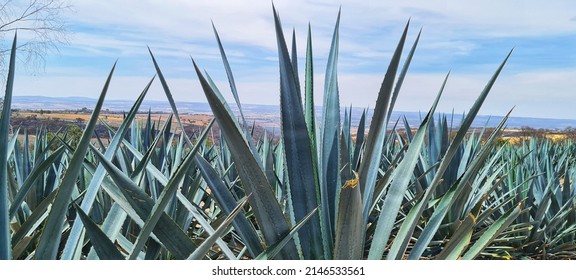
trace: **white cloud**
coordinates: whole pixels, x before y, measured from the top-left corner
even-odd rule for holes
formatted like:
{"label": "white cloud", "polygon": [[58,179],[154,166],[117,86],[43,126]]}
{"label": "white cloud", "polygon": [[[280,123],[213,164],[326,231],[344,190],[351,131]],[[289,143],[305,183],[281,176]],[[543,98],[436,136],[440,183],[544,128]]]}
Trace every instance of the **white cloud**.
{"label": "white cloud", "polygon": [[[340,84],[342,105],[373,106],[388,61],[407,20],[411,17],[410,45],[418,28],[424,26],[423,36],[414,63],[423,63],[426,73],[409,73],[396,109],[410,111],[427,111],[449,69],[434,69],[434,65],[455,57],[467,56],[483,47],[481,43],[509,37],[533,37],[576,34],[576,1],[545,2],[532,0],[486,1],[389,1],[369,0],[361,2],[344,0],[337,3],[329,0],[275,0],[287,36],[296,27],[300,59],[304,57],[307,27],[309,22],[312,26],[315,61],[317,104],[321,104],[322,76],[338,9],[342,4],[342,15],[340,39]],[[114,79],[109,99],[135,98],[149,78],[144,75],[155,73],[145,46],[151,47],[168,79],[176,98],[183,101],[205,101],[194,76],[189,54],[216,79],[224,92],[228,91],[211,25],[212,19],[219,32],[236,76],[242,103],[278,104],[278,88],[276,46],[271,4],[270,0],[242,1],[223,0],[167,1],[154,0],[144,1],[129,0],[111,1],[82,0],[74,2],[75,12],[69,15],[71,25],[76,27],[76,33],[62,59],[74,59],[82,55],[92,59],[105,58],[135,59],[127,64],[149,67],[145,73],[122,68]],[[511,74],[503,73],[486,102],[483,113],[501,115],[516,105],[514,114],[522,116],[561,117],[576,118],[569,104],[573,104],[572,91],[576,85],[576,70],[517,69]],[[85,73],[78,64],[72,67],[57,66],[53,72],[49,72],[52,66],[48,65],[46,77],[20,77],[19,94],[82,95],[96,96],[99,92],[108,69],[95,73]],[[474,74],[453,72],[438,110],[461,112],[469,108],[494,70],[493,61],[479,61]],[[150,94],[150,99],[164,99],[163,94],[156,82]],[[183,61],[175,64],[174,58]]]}
{"label": "white cloud", "polygon": [[[312,24],[316,44],[320,50],[327,50],[338,8],[342,4],[342,46],[348,46],[347,51],[364,53],[377,52],[374,48],[389,39],[386,33],[390,30],[398,30],[393,34],[398,34],[407,20],[411,18],[414,27],[424,26],[428,48],[444,48],[457,45],[457,50],[465,52],[474,47],[470,39],[513,36],[534,36],[571,33],[576,32],[576,21],[572,20],[576,14],[576,1],[555,1],[551,3],[539,1],[423,1],[364,1],[360,4],[354,0],[344,0],[337,3],[330,1],[293,0],[287,1],[279,0],[275,4],[287,31],[295,27],[298,31],[299,41],[304,42],[308,22]],[[76,12],[70,15],[72,25],[79,23],[91,27],[89,31],[80,29],[74,43],[90,46],[107,46],[112,43],[119,48],[133,46],[121,41],[125,38],[147,44],[157,43],[166,45],[173,41],[175,47],[188,50],[186,46],[194,43],[203,45],[214,42],[211,25],[212,19],[226,43],[261,47],[274,50],[276,46],[270,1],[265,0],[251,1],[216,1],[208,0],[186,1],[144,1],[130,0],[116,1],[112,4],[108,1],[83,0],[74,3]],[[100,29],[109,33],[94,35],[92,31]],[[370,38],[362,38],[365,33],[370,34]]]}

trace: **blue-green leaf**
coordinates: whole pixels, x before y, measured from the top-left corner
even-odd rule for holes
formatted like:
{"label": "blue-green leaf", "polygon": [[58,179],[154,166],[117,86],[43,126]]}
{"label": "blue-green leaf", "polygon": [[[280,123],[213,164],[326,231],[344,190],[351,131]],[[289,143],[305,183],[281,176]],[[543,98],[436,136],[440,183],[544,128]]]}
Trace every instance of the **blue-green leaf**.
{"label": "blue-green leaf", "polygon": [[340,173],[340,109],[338,85],[337,72],[337,66],[339,46],[339,33],[340,11],[339,11],[333,34],[326,70],[325,78],[323,104],[319,148],[319,174],[321,205],[320,209],[322,217],[322,225],[324,233],[324,238],[328,243],[329,248],[332,248],[332,241],[334,238],[334,231],[336,216],[337,206],[341,184]]}
{"label": "blue-green leaf", "polygon": [[125,258],[123,254],[119,252],[116,246],[106,235],[100,228],[79,206],[74,203],[74,206],[78,215],[85,227],[93,247],[97,253],[100,260],[124,260]]}
{"label": "blue-green leaf", "polygon": [[[224,184],[216,170],[202,157],[200,155],[196,155],[195,162],[199,169],[204,179],[209,186],[216,200],[222,209],[227,215],[231,214],[236,203],[236,201],[228,188]],[[250,254],[254,257],[259,255],[263,250],[260,240],[253,226],[249,222],[244,213],[240,214],[232,223],[237,233],[246,246]]]}
{"label": "blue-green leaf", "polygon": [[[23,201],[33,185],[45,171],[52,167],[61,157],[65,150],[63,145],[55,150],[52,154],[41,161],[37,162],[30,173],[27,177],[18,191],[13,201],[9,211],[9,216],[11,220],[16,213],[16,211],[20,208]],[[39,156],[43,156],[48,149],[45,149]]]}
{"label": "blue-green leaf", "polygon": [[[104,189],[110,194],[118,195],[122,197],[129,205],[125,203],[120,204],[126,212],[134,212],[143,220],[148,218],[154,207],[155,202],[138,186],[125,174],[115,166],[100,153],[96,148],[92,147],[93,152],[107,171],[115,184],[103,185]],[[158,238],[161,243],[178,259],[186,259],[197,247],[193,242],[174,221],[164,212],[159,219],[156,227],[154,227],[153,232]],[[117,194],[118,190],[121,194]]]}
{"label": "blue-green leaf", "polygon": [[318,209],[313,209],[315,210],[308,214],[301,221],[296,224],[285,237],[277,243],[270,246],[255,259],[259,260],[269,260],[273,259],[288,242],[293,239],[302,226],[308,222],[311,217],[315,215]]}
{"label": "blue-green leaf", "polygon": [[[114,156],[134,119],[154,79],[152,78],[135,102],[108,146],[105,153],[106,158],[110,160]],[[106,173],[103,166],[99,165],[95,172],[89,185],[85,193],[80,207],[86,212],[90,210],[100,189],[100,186]],[[62,259],[72,259],[82,236],[82,223],[79,223],[79,218],[77,217],[74,222],[62,254]]]}
{"label": "blue-green leaf", "polygon": [[[8,165],[7,159],[8,155],[7,153],[8,145],[1,144],[0,147],[0,260],[8,260],[12,259],[11,244],[10,222],[9,213],[8,180],[8,175],[7,171]],[[0,120],[0,143],[4,143],[8,143],[8,136],[10,124],[11,104],[15,73],[15,65],[17,44],[17,36],[15,33],[11,51],[6,88]]]}
{"label": "blue-green leaf", "polygon": [[[448,147],[441,160],[435,175],[421,200],[425,202],[431,198],[443,177],[444,173],[449,166],[460,147],[460,145],[464,139],[474,119],[501,71],[510,55],[511,51],[501,64],[487,84],[464,119],[454,138]],[[422,214],[427,203],[421,203],[416,206],[417,211],[406,220],[402,225],[409,228],[402,229],[406,236],[411,235],[414,231],[417,224],[417,220]]]}
{"label": "blue-green leaf", "polygon": [[209,236],[188,258],[190,260],[198,260],[202,259],[213,245],[220,237],[232,222],[237,216],[237,215],[243,211],[243,207],[247,204],[248,200],[248,196],[239,201],[238,204],[228,216],[216,230],[216,231]]}
{"label": "blue-green leaf", "polygon": [[[500,133],[508,117],[508,115],[503,119],[479,152],[474,161],[470,164],[465,172],[441,199],[433,214],[430,217],[429,221],[424,228],[417,241],[410,253],[409,259],[418,259],[424,251],[426,247],[432,239],[438,228],[440,227],[442,220],[454,202],[454,199],[458,198],[464,188],[463,184],[466,184],[477,175],[481,167],[485,165],[485,160],[493,151],[495,138],[500,135]],[[404,239],[404,248],[398,250],[403,254],[407,245],[409,237],[413,233],[403,233],[405,226],[403,224],[399,232],[399,239]],[[409,211],[417,214],[420,206],[414,207]],[[417,218],[408,218],[405,220],[411,222],[417,220]],[[502,166],[493,174],[498,174]],[[397,253],[396,258],[401,256]],[[422,203],[427,203],[427,201],[422,201]],[[407,215],[411,217],[411,213]]]}
{"label": "blue-green leaf", "polygon": [[383,254],[394,225],[403,199],[409,183],[413,176],[414,169],[419,159],[425,136],[427,130],[448,78],[447,75],[437,96],[430,110],[423,121],[410,144],[403,159],[398,165],[393,172],[390,186],[389,187],[380,212],[368,258],[371,259],[380,259]]}
{"label": "blue-green leaf", "polygon": [[56,259],[58,247],[61,239],[64,220],[76,183],[77,178],[81,170],[83,161],[90,144],[93,132],[109,86],[116,64],[115,63],[107,79],[101,94],[94,108],[90,119],[87,124],[75,151],[70,160],[70,163],[58,188],[58,192],[55,199],[42,234],[35,256],[36,259]]}
{"label": "blue-green leaf", "polygon": [[158,76],[161,83],[166,96],[168,100],[172,110],[176,118],[176,120],[181,129],[181,134],[184,136],[187,143],[190,147],[194,146],[185,132],[185,129],[182,123],[172,94],[163,74],[162,73],[160,68],[155,58],[150,49],[149,47],[148,50],[150,54]]}
{"label": "blue-green leaf", "polygon": [[192,165],[194,157],[201,146],[201,144],[205,139],[214,121],[215,120],[211,120],[198,140],[196,144],[186,156],[186,157],[169,179],[168,183],[162,191],[151,211],[135,242],[133,250],[128,258],[133,259],[137,257],[151,233],[156,226],[161,216],[165,214],[164,210],[175,194],[178,190],[180,183],[189,170]]}
{"label": "blue-green leaf", "polygon": [[[282,134],[284,142],[285,156],[291,197],[295,220],[301,220],[314,209],[318,207],[319,200],[317,196],[318,182],[314,172],[311,144],[307,133],[307,129],[298,86],[293,67],[293,62],[291,62],[279,18],[275,12],[276,33],[278,46],[280,73],[280,103]],[[310,223],[305,224],[299,232],[299,238],[304,259],[321,259],[325,257],[322,246],[322,235],[319,216],[315,216]]]}
{"label": "blue-green leaf", "polygon": [[476,225],[476,219],[470,212],[463,221],[459,221],[459,224],[455,231],[452,235],[449,240],[445,245],[442,251],[436,257],[436,259],[443,260],[457,260],[468,246],[471,240],[472,234]]}
{"label": "blue-green leaf", "polygon": [[[241,132],[234,123],[234,118],[230,115],[221,101],[216,95],[208,82],[201,73],[195,62],[193,62],[196,72],[213,113],[231,152],[231,156],[234,162],[246,193],[251,193],[250,203],[267,244],[273,244],[280,240],[290,229],[289,224],[280,207],[276,199],[272,189],[260,165],[253,155]],[[285,259],[298,259],[299,257],[295,244],[292,242],[285,247],[280,256]]]}
{"label": "blue-green leaf", "polygon": [[348,259],[357,260],[362,259],[364,250],[364,239],[363,208],[357,173],[354,172],[355,178],[346,181],[340,193],[340,197],[338,213],[336,224],[336,233],[334,253],[334,259]]}
{"label": "blue-green leaf", "polygon": [[515,220],[522,210],[522,203],[521,203],[514,207],[509,210],[491,225],[482,235],[477,241],[476,240],[461,258],[465,260],[470,260],[476,258],[481,252],[485,248],[503,231]]}
{"label": "blue-green leaf", "polygon": [[393,55],[390,63],[379,91],[370,126],[362,161],[359,170],[360,187],[362,192],[364,208],[364,222],[366,223],[368,218],[377,177],[387,128],[387,118],[390,100],[393,94],[392,89],[407,34],[409,23],[407,23],[400,40]]}

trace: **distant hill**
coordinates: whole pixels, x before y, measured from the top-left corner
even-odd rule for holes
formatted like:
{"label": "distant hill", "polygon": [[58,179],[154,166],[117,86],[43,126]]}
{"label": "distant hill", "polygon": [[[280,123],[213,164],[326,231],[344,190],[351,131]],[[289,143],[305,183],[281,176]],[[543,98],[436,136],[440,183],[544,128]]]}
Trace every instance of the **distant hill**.
{"label": "distant hill", "polygon": [[[96,102],[96,99],[83,97],[56,97],[34,96],[13,96],[12,109],[31,110],[79,110],[83,108],[92,108]],[[518,128],[526,126],[538,129],[542,128],[549,129],[564,129],[568,127],[576,127],[576,120],[566,119],[531,118],[527,117],[510,117],[507,122],[507,128]],[[254,120],[266,123],[270,126],[276,126],[280,124],[279,115],[279,106],[270,105],[243,104],[244,115],[253,122]],[[198,102],[184,102],[178,101],[177,106],[180,114],[211,114],[210,106],[206,103]],[[420,113],[416,112],[393,112],[391,120],[392,124],[404,117],[405,117],[410,125],[414,127],[418,125],[425,114],[425,112]],[[171,112],[171,107],[167,101],[163,101],[145,100],[141,107],[141,111],[164,112]],[[119,112],[128,111],[133,104],[134,100],[106,100],[104,104],[104,108],[114,112]],[[490,126],[495,126],[502,120],[503,116],[489,116],[479,115],[474,121],[473,126],[477,127]],[[363,108],[352,108],[352,125],[357,127]],[[456,126],[460,123],[462,115],[458,115],[444,114],[447,118],[448,123]],[[317,112],[321,113],[321,107],[316,107]],[[232,110],[236,110],[236,106],[231,103]],[[368,112],[368,118],[370,118],[373,111]],[[369,121],[365,124],[369,127]],[[437,117],[443,114],[436,114]],[[403,125],[400,121],[399,125]]]}

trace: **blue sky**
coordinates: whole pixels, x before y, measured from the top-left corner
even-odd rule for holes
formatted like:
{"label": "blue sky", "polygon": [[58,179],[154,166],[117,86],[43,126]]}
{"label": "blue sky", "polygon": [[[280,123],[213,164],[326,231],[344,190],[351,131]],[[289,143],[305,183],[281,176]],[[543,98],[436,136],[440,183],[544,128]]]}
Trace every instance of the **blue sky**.
{"label": "blue sky", "polygon": [[[433,1],[275,0],[286,35],[296,28],[302,72],[308,22],[312,27],[315,62],[315,88],[317,104],[321,104],[324,69],[338,9],[342,7],[340,31],[339,80],[341,104],[372,108],[392,52],[408,19],[411,19],[408,41],[410,46],[421,27],[424,32],[396,107],[400,111],[427,111],[447,72],[452,71],[438,111],[461,112],[468,110],[498,65],[513,47],[514,52],[486,102],[481,114],[502,115],[515,106],[513,116],[523,116],[576,119],[576,2],[572,1],[498,0],[472,1],[453,0]],[[236,1],[231,0],[145,1],[140,0],[102,1],[69,1],[75,7],[64,15],[72,32],[69,45],[61,46],[60,53],[47,56],[45,70],[34,75],[20,67],[15,90],[16,95],[75,96],[97,97],[112,65],[119,58],[116,74],[112,81],[108,99],[135,99],[155,72],[146,47],[152,48],[177,101],[206,101],[194,73],[190,57],[210,73],[226,96],[232,101],[211,25],[212,20],[220,35],[235,75],[241,101],[245,103],[277,104],[279,87],[276,42],[270,0]],[[160,84],[156,81],[147,99],[165,100]]]}

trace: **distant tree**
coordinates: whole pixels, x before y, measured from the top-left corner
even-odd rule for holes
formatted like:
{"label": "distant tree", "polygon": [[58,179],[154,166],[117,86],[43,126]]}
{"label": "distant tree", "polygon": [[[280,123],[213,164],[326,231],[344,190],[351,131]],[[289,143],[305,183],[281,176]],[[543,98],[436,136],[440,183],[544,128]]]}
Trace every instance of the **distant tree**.
{"label": "distant tree", "polygon": [[[68,126],[65,132],[61,132],[57,134],[53,132],[48,132],[47,139],[48,137],[48,141],[50,141],[55,137],[57,137],[71,145],[71,147],[76,148],[80,140],[84,130],[77,125],[68,125]],[[59,145],[57,140],[50,148],[53,150],[57,148]]]}
{"label": "distant tree", "polygon": [[576,140],[576,128],[574,127],[569,126],[565,128],[563,132],[567,137],[574,140],[575,138]]}
{"label": "distant tree", "polygon": [[531,137],[535,136],[536,132],[536,130],[534,128],[526,126],[522,126],[520,129],[521,135],[524,138]]}

